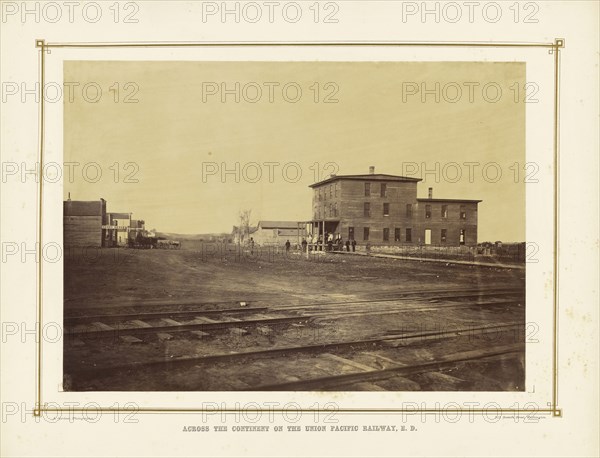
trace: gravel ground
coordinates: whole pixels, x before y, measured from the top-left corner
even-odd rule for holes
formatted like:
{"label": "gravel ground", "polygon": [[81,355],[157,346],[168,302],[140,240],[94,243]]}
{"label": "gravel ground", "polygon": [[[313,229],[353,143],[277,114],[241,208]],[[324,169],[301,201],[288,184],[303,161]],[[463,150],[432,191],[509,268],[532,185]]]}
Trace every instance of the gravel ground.
{"label": "gravel ground", "polygon": [[[70,256],[65,265],[65,315],[147,312],[170,310],[208,310],[239,307],[239,301],[246,301],[248,305],[273,307],[330,302],[338,304],[327,309],[343,311],[354,301],[392,298],[399,293],[408,291],[519,288],[524,292],[524,271],[448,264],[325,254],[314,255],[311,259],[297,253],[255,257],[225,251],[209,256],[202,250],[144,250],[106,249],[94,260]],[[475,307],[417,312],[408,310],[415,305],[415,299],[403,298],[392,307],[399,312],[361,316],[341,316],[301,326],[286,324],[272,326],[268,335],[251,327],[244,336],[233,335],[226,330],[212,331],[203,339],[188,333],[177,333],[172,340],[161,340],[154,334],[143,335],[141,343],[129,344],[117,339],[83,339],[83,345],[68,341],[65,345],[65,388],[79,390],[208,390],[239,389],[302,378],[323,376],[329,366],[334,373],[344,372],[348,367],[321,362],[319,353],[251,362],[220,362],[170,374],[145,371],[103,378],[100,371],[96,379],[77,382],[78,369],[156,360],[375,338],[400,330],[431,330],[506,323],[525,323],[525,306],[487,308]],[[524,377],[523,358],[500,363],[486,361],[458,365],[447,373],[428,373],[406,379],[399,377],[376,384],[368,383],[344,389],[386,390],[522,390]],[[379,364],[387,358],[405,365],[427,361],[433,355],[449,354],[516,341],[514,336],[503,336],[499,342],[486,342],[479,339],[453,339],[442,342],[424,342],[416,348],[391,349],[377,348]],[[369,358],[361,354],[351,357],[369,364]],[[378,304],[365,304],[365,309],[372,311]],[[310,314],[320,308],[302,312]]]}

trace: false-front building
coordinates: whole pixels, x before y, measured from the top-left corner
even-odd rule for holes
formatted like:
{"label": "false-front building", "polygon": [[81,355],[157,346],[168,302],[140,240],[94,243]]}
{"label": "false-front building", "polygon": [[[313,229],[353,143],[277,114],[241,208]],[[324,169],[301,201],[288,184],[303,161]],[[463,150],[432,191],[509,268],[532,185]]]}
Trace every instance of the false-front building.
{"label": "false-front building", "polygon": [[75,201],[70,199],[63,202],[63,240],[65,246],[108,247],[121,247],[128,246],[136,237],[139,232],[145,232],[145,222],[141,220],[134,220],[131,213],[107,213],[107,202],[103,199],[96,201]]}
{"label": "false-front building", "polygon": [[477,213],[479,200],[449,199],[434,199],[430,187],[428,198],[417,198],[417,183],[422,179],[392,175],[374,173],[374,167],[370,167],[370,173],[363,175],[333,175],[326,179],[310,186],[313,190],[313,207],[312,234],[340,236],[344,240],[355,240],[359,243],[378,245],[413,245],[477,246]]}

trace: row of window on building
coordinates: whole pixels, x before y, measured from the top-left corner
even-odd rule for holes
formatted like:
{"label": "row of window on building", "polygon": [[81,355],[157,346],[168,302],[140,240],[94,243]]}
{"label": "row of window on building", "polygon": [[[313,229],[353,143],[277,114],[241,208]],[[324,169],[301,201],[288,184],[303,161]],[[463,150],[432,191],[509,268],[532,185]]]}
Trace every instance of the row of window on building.
{"label": "row of window on building", "polygon": [[[337,202],[336,202],[324,207],[324,213],[323,217],[338,217],[338,209]],[[364,202],[364,217],[371,217],[372,215],[370,202]],[[429,220],[432,216],[432,205],[425,205],[425,218]],[[442,205],[440,215],[442,219],[448,218],[448,205]],[[406,204],[406,218],[412,218],[413,214],[413,208],[412,204]],[[465,220],[467,216],[466,207],[461,205],[460,207],[459,214],[460,219]],[[390,216],[390,203],[383,203],[383,216]],[[320,209],[319,208],[315,214],[315,219],[321,219]]]}
{"label": "row of window on building", "polygon": [[[394,242],[413,242],[413,237],[412,228],[405,228],[405,236],[403,241],[401,238],[401,228],[394,228]],[[370,241],[370,227],[363,227],[363,241]],[[383,228],[382,241],[390,241],[390,228]],[[443,244],[447,242],[447,229],[440,229],[440,240]],[[348,240],[355,240],[355,227],[349,227],[348,232]],[[466,235],[466,229],[460,229],[459,236],[459,242],[464,243]],[[426,229],[426,232],[431,230]]]}
{"label": "row of window on building", "polygon": [[[371,202],[364,202],[364,217],[371,217]],[[448,205],[442,205],[440,215],[442,219],[448,218]],[[432,205],[425,205],[425,218],[428,219],[432,218]],[[406,218],[412,218],[413,214],[413,208],[412,204],[406,204]],[[390,203],[383,203],[383,216],[390,216]],[[462,205],[460,206],[459,215],[460,219],[466,219],[466,207]]]}
{"label": "row of window on building", "polygon": [[318,201],[327,200],[328,194],[330,199],[338,197],[338,184],[337,182],[325,187],[325,186],[315,189],[316,196]]}
{"label": "row of window on building", "polygon": [[323,206],[323,215],[321,215],[321,210],[322,209],[318,208],[314,215],[314,218],[318,220],[322,217],[326,218],[327,217],[337,217],[338,215],[338,207],[337,202],[331,204]]}
{"label": "row of window on building", "polygon": [[[315,189],[316,196],[319,201],[323,200],[327,200],[328,195],[330,199],[338,197],[338,183],[334,183],[325,187],[325,186]],[[372,197],[372,188],[371,183],[364,183],[364,197]],[[387,197],[387,183],[380,183],[380,188],[379,197]]]}

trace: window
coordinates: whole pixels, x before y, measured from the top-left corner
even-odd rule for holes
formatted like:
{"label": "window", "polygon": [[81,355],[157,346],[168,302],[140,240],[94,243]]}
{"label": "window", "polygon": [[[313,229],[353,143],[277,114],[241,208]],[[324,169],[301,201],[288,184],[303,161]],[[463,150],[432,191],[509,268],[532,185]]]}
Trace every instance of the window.
{"label": "window", "polygon": [[329,185],[329,196],[331,199],[332,195],[332,185]]}
{"label": "window", "polygon": [[364,227],[363,232],[363,239],[364,241],[368,241],[369,239],[369,227]]}
{"label": "window", "polygon": [[383,241],[389,241],[389,228],[384,228],[383,231]]}
{"label": "window", "polygon": [[448,206],[446,205],[442,205],[441,210],[441,217],[443,218],[447,218],[448,216]]}
{"label": "window", "polygon": [[406,217],[408,218],[412,218],[412,204],[407,204],[406,207]]}
{"label": "window", "polygon": [[460,208],[460,219],[466,219],[466,207],[463,205],[461,205]]}
{"label": "window", "polygon": [[336,201],[333,205],[334,205],[334,216],[336,217],[338,216],[338,212],[337,203]]}
{"label": "window", "polygon": [[327,200],[327,190],[325,189],[323,189],[323,200]]}
{"label": "window", "polygon": [[464,245],[465,243],[466,232],[465,229],[460,229],[459,241],[460,245]]}
{"label": "window", "polygon": [[350,240],[354,240],[354,227],[349,227],[348,232],[348,239]]}
{"label": "window", "polygon": [[396,242],[400,242],[401,240],[401,232],[400,228],[395,228],[394,235],[394,241]]}
{"label": "window", "polygon": [[412,242],[412,229],[410,228],[406,228],[406,242]]}
{"label": "window", "polygon": [[334,196],[337,197],[338,197],[338,187],[336,182],[334,185]]}
{"label": "window", "polygon": [[364,216],[366,217],[370,217],[371,215],[370,207],[370,203],[366,202],[364,204]]}
{"label": "window", "polygon": [[387,184],[385,183],[381,183],[380,197],[387,197]]}
{"label": "window", "polygon": [[445,229],[441,229],[441,242],[444,243],[447,241],[447,230]]}
{"label": "window", "polygon": [[370,183],[365,183],[364,186],[364,193],[365,197],[370,197],[371,185]]}
{"label": "window", "polygon": [[384,203],[383,206],[383,216],[389,216],[389,203]]}
{"label": "window", "polygon": [[431,205],[426,205],[425,208],[425,217],[426,219],[430,219],[431,217]]}

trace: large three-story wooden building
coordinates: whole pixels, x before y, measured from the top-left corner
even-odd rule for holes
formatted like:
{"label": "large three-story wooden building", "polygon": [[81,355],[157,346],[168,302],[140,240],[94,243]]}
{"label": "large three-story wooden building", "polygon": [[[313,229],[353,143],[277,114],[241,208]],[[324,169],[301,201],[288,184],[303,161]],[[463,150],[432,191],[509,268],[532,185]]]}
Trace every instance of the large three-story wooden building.
{"label": "large three-story wooden building", "polygon": [[313,234],[332,234],[341,236],[345,240],[351,240],[378,245],[422,245],[473,246],[477,244],[477,213],[479,200],[451,199],[441,199],[433,198],[431,187],[428,198],[417,198],[417,184],[422,179],[385,174],[375,174],[374,167],[370,167],[370,173],[363,175],[334,175],[310,186],[313,190]]}

